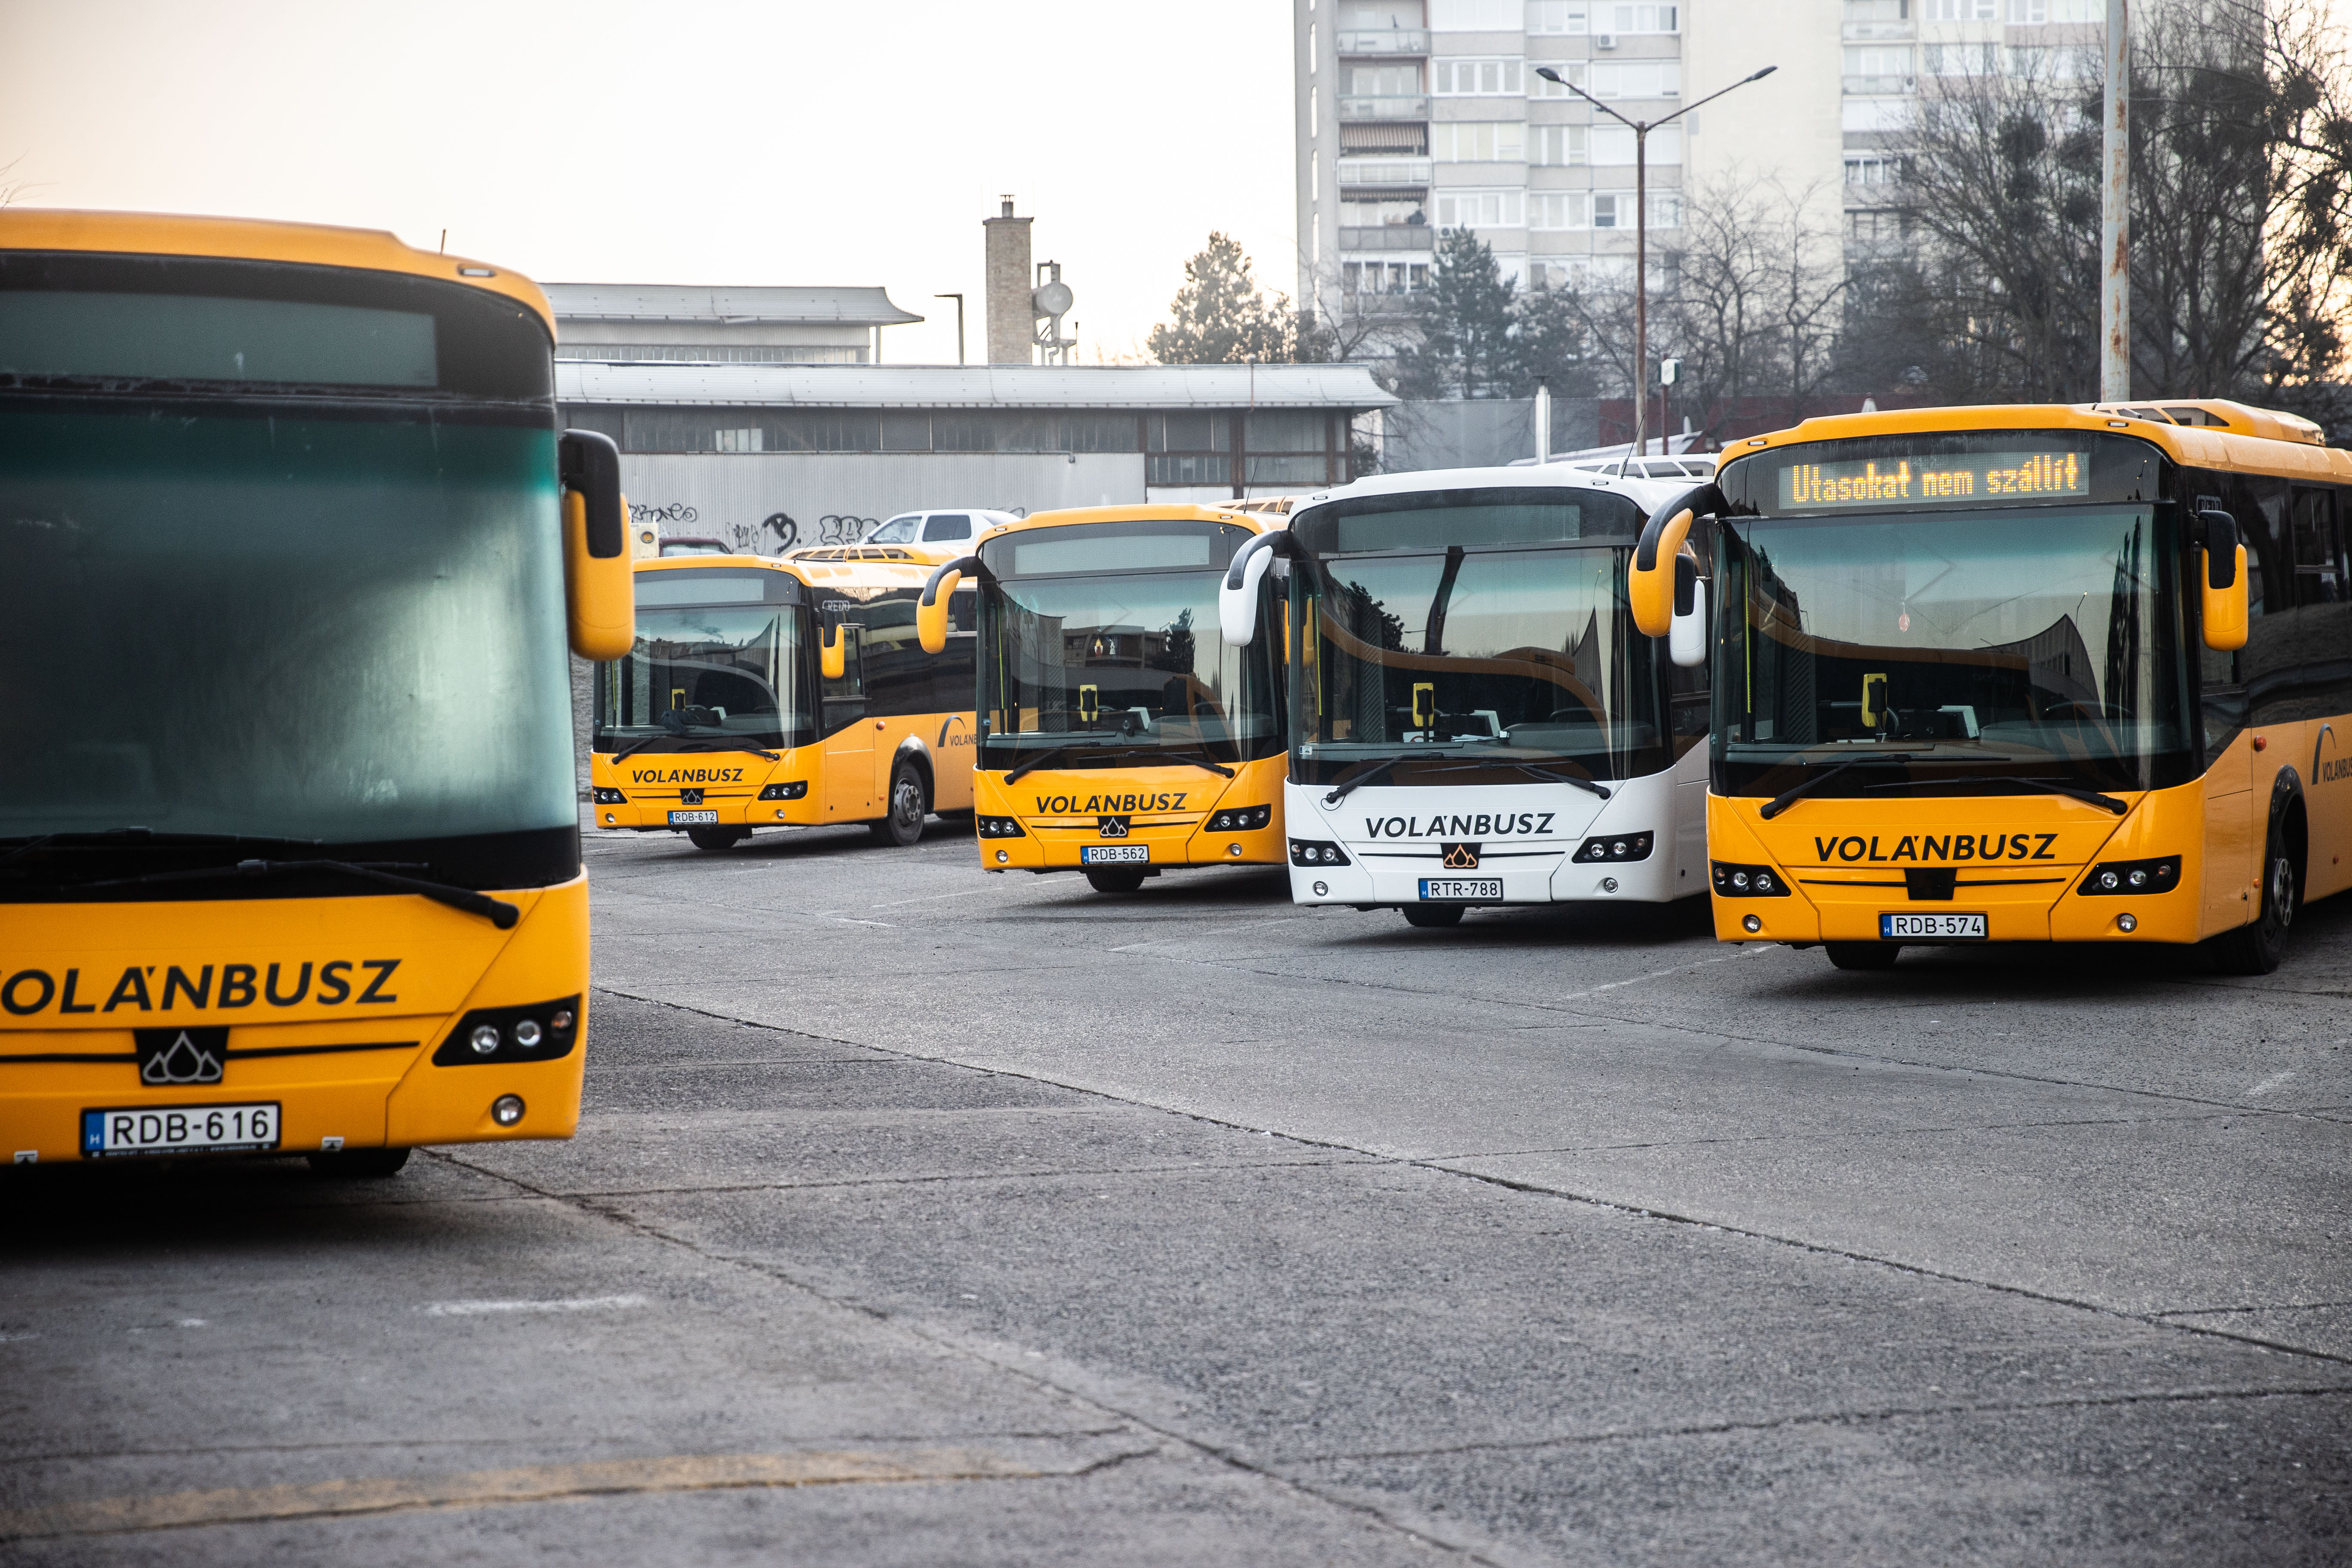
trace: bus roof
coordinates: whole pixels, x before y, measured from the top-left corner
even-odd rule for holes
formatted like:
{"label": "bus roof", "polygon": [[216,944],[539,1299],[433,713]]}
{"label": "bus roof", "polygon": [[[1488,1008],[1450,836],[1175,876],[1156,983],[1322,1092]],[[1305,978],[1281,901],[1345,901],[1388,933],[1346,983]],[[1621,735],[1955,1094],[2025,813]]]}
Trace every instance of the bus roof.
{"label": "bus roof", "polygon": [[2296,416],[2217,399],[2172,399],[2126,405],[1995,405],[1890,410],[1810,418],[1794,428],[1739,440],[1721,455],[1725,465],[1768,449],[1803,443],[1880,436],[1987,430],[2046,429],[2092,432],[2122,431],[2156,444],[2179,464],[2209,469],[2298,475],[2352,483],[2352,452],[2326,447],[2320,427]]}
{"label": "bus roof", "polygon": [[821,561],[736,554],[701,554],[637,559],[633,569],[639,574],[675,571],[756,569],[775,572],[810,586],[890,589],[924,586],[933,569],[929,563],[913,560],[882,561],[860,560]]}
{"label": "bus roof", "polygon": [[987,529],[974,544],[1035,529],[1082,524],[1160,521],[1210,521],[1228,523],[1262,534],[1286,527],[1286,516],[1263,511],[1248,511],[1234,508],[1215,508],[1180,503],[1146,503],[1061,509],[1038,512],[1021,520]]}
{"label": "bus roof", "polygon": [[0,250],[78,251],[115,254],[197,257],[284,262],[401,273],[436,279],[506,296],[535,311],[552,341],[556,325],[549,302],[538,285],[521,275],[478,259],[415,249],[384,231],[263,220],[126,212],[9,207],[0,210]]}

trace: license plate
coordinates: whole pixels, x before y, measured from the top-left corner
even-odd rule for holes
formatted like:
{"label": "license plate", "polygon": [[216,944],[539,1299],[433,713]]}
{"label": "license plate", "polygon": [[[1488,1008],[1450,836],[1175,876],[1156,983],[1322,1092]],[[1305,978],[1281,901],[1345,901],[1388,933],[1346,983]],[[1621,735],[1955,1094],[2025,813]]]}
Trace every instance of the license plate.
{"label": "license plate", "polygon": [[1987,916],[1982,913],[1881,913],[1881,940],[1987,940]]}
{"label": "license plate", "polygon": [[1147,845],[1083,846],[1080,852],[1082,865],[1125,863],[1149,863],[1150,848]]}
{"label": "license plate", "polygon": [[667,815],[667,821],[670,826],[687,826],[715,825],[719,822],[716,809],[691,810],[670,810]]}
{"label": "license plate", "polygon": [[1498,900],[1504,896],[1501,879],[1424,879],[1419,880],[1419,896],[1423,900],[1456,901],[1490,900]]}
{"label": "license plate", "polygon": [[186,1105],[163,1108],[119,1108],[85,1110],[82,1113],[82,1152],[85,1158],[273,1150],[278,1146],[281,1130],[279,1103]]}

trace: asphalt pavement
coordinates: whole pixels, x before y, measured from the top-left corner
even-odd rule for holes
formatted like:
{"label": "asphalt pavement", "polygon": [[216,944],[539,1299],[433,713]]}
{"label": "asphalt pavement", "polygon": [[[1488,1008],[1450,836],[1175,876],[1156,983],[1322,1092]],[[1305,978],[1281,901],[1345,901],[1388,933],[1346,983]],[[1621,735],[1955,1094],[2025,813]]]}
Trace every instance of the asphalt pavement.
{"label": "asphalt pavement", "polygon": [[1097,896],[1077,878],[984,875],[965,830],[940,823],[913,849],[876,848],[859,830],[787,831],[712,856],[666,835],[589,837],[596,942],[585,1112],[575,1142],[436,1149],[387,1182],[320,1180],[298,1162],[0,1172],[0,1558],[26,1563],[2345,1563],[2352,1537],[2352,901],[2305,910],[2280,973],[2223,979],[2168,951],[1911,952],[1888,973],[1840,973],[1818,952],[1716,945],[1699,910],[1490,911],[1426,932],[1389,913],[1292,908],[1280,872],[1223,868],[1160,877],[1130,899]]}

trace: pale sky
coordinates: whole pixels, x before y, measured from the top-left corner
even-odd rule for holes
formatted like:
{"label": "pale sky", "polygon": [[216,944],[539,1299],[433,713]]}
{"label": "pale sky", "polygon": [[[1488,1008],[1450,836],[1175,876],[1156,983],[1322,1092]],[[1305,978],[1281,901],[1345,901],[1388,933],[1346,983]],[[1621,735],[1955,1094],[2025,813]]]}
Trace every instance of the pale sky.
{"label": "pale sky", "polygon": [[1212,228],[1234,234],[1274,289],[1296,286],[1288,0],[1191,0],[1181,7],[1114,0],[675,1],[660,5],[353,0],[0,0],[0,163],[20,205],[168,211],[314,221],[388,229],[411,244],[486,258],[546,281],[879,285],[926,322],[885,331],[887,361],[953,363],[955,289],[966,292],[970,356],[983,359],[981,224],[1007,191],[1034,224],[1035,257],[1060,260],[1076,295],[1080,359],[1138,353]]}

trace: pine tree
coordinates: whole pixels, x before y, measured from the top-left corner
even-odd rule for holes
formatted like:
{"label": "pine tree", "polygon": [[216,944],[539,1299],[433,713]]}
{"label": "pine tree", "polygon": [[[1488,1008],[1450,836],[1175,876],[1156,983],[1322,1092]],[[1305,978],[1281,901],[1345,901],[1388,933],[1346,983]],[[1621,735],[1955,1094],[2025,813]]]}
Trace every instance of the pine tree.
{"label": "pine tree", "polygon": [[1213,231],[1206,247],[1185,263],[1186,282],[1171,303],[1172,321],[1154,326],[1147,339],[1147,349],[1162,363],[1286,363],[1297,357],[1298,333],[1288,299],[1277,293],[1269,301],[1252,274],[1252,263],[1234,239]]}
{"label": "pine tree", "polygon": [[1426,290],[1413,298],[1413,312],[1422,342],[1398,355],[1399,388],[1409,396],[1480,398],[1509,395],[1513,390],[1516,283],[1503,278],[1490,247],[1467,228],[1444,230],[1433,253]]}

